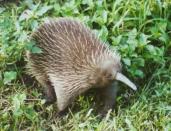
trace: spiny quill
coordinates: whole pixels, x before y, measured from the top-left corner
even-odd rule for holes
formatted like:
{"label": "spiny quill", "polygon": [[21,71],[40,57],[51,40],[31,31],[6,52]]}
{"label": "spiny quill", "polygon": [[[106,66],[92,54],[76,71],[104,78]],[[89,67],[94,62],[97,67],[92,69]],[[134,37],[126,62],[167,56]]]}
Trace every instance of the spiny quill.
{"label": "spiny quill", "polygon": [[37,46],[42,50],[42,53],[38,54],[27,52],[28,64],[27,66],[30,74],[32,74],[46,90],[47,102],[51,103],[57,99],[57,105],[59,112],[64,110],[77,96],[91,88],[97,88],[97,90],[102,90],[102,97],[104,101],[104,108],[105,112],[109,109],[113,107],[116,94],[116,88],[114,85],[115,81],[117,80],[121,81],[129,86],[136,91],[136,87],[130,80],[120,73],[121,69],[120,55],[116,51],[112,49],[106,44],[100,41],[90,29],[77,20],[69,18],[59,18],[57,19],[50,19],[44,23],[32,34],[31,38],[35,41]]}

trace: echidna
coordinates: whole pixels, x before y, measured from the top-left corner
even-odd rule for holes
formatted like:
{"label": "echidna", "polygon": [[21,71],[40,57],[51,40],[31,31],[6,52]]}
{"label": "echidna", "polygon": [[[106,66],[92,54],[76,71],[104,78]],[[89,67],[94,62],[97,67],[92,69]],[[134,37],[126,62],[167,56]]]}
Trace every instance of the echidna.
{"label": "echidna", "polygon": [[39,82],[45,88],[47,96],[47,101],[50,102],[57,100],[57,106],[59,111],[63,111],[74,99],[77,96],[91,88],[97,88],[97,91],[101,89],[105,96],[103,96],[104,102],[104,109],[107,110],[113,107],[116,91],[114,85],[113,87],[115,81],[117,80],[121,81],[129,86],[136,91],[136,86],[123,75],[120,73],[121,69],[120,55],[116,51],[112,49],[106,44],[100,41],[90,29],[77,20],[69,18],[59,18],[55,19],[51,19],[44,23],[32,34],[31,38],[35,41],[37,46],[43,51],[39,54],[28,52],[27,54],[29,71]]}

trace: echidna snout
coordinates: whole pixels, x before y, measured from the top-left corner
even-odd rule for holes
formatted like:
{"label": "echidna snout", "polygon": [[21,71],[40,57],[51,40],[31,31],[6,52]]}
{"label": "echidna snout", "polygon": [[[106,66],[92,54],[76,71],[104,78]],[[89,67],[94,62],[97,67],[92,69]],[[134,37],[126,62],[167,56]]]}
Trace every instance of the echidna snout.
{"label": "echidna snout", "polygon": [[123,82],[129,86],[133,89],[136,89],[136,87],[130,80],[120,73],[121,71],[120,57],[117,52],[113,50],[106,44],[100,41],[91,30],[80,22],[79,21],[67,18],[60,18],[56,19],[52,19],[44,23],[32,34],[31,38],[35,41],[37,46],[43,51],[39,54],[29,52],[27,56],[28,60],[28,67],[29,71],[39,82],[43,86],[47,92],[47,97],[50,98],[56,97],[59,111],[63,110],[73,101],[75,97],[91,88],[96,87],[100,93],[103,99],[104,103],[104,109],[107,110],[113,106],[116,94],[116,90],[115,81],[118,80]]}

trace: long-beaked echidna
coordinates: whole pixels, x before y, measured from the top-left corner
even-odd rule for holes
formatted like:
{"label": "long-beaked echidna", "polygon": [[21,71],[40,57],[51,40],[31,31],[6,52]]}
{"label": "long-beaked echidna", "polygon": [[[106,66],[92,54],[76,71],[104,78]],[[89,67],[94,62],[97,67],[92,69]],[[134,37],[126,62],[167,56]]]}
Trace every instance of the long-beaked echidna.
{"label": "long-beaked echidna", "polygon": [[120,56],[106,44],[102,42],[95,36],[90,29],[77,20],[74,20],[70,18],[59,18],[57,19],[51,19],[44,23],[32,34],[31,38],[35,41],[37,46],[42,50],[42,53],[36,54],[29,52],[27,53],[28,63],[28,67],[30,72],[39,82],[45,89],[47,93],[47,99],[49,102],[57,100],[57,106],[59,111],[63,111],[74,99],[75,97],[89,89],[94,87],[98,89],[102,89],[104,94],[104,106],[105,110],[112,108],[116,92],[113,83],[117,80],[121,81],[129,86],[136,91],[136,86],[123,75],[120,73],[121,69]]}

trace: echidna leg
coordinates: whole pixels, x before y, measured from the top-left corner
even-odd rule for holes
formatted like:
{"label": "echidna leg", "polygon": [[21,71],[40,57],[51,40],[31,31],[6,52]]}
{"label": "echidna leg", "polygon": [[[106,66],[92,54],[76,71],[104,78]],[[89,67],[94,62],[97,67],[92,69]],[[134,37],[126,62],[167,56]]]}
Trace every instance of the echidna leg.
{"label": "echidna leg", "polygon": [[117,86],[117,82],[114,82],[112,85],[106,88],[103,88],[103,90],[101,96],[102,94],[101,98],[104,100],[101,100],[105,103],[104,104],[102,108],[99,113],[100,113],[100,114],[102,117],[106,115],[110,109],[113,109],[116,103],[117,90],[118,90]]}
{"label": "echidna leg", "polygon": [[54,88],[49,80],[47,81],[46,82],[45,93],[46,101],[46,105],[53,104],[56,100],[56,96]]}
{"label": "echidna leg", "polygon": [[56,97],[57,103],[58,113],[56,114],[63,114],[69,105],[72,101],[73,99],[71,95],[69,94],[68,89],[67,91],[64,83],[63,85],[63,81],[59,77],[49,73],[48,76],[51,82],[52,83],[53,83],[54,90]]}
{"label": "echidna leg", "polygon": [[56,95],[53,87],[51,83],[48,78],[48,77],[45,76],[47,75],[41,75],[41,77],[36,77],[36,78],[41,85],[42,86],[44,87],[44,92],[46,101],[45,104],[48,105],[54,103],[56,100]]}

